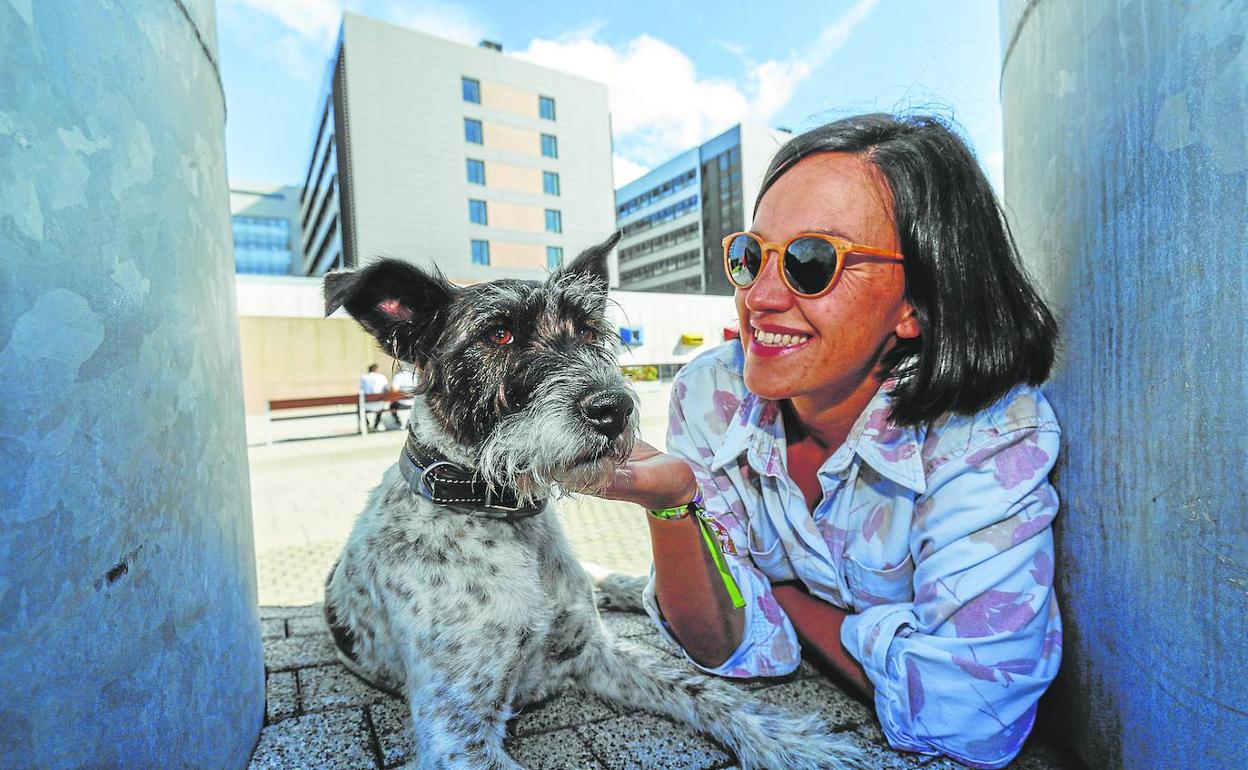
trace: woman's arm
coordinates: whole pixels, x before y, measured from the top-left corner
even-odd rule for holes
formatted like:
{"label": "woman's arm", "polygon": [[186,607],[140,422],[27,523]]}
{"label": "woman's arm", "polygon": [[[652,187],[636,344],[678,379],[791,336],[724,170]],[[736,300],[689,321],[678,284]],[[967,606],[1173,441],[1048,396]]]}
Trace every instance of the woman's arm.
{"label": "woman's arm", "polygon": [[[701,530],[694,516],[668,520],[648,516],[655,570],[657,602],[672,633],[695,661],[709,668],[721,666],[741,644],[744,627],[744,612],[734,606],[703,540]],[[630,458],[617,472],[613,484],[602,493],[604,497],[634,502],[649,510],[676,507],[694,500],[698,488],[692,469],[681,459],[661,452],[639,440]]]}
{"label": "woman's arm", "polygon": [[850,655],[841,642],[841,627],[849,612],[813,596],[800,583],[784,583],[771,586],[774,596],[793,624],[802,643],[804,651],[817,655],[820,659],[839,673],[870,699],[874,696],[874,688],[861,665]]}

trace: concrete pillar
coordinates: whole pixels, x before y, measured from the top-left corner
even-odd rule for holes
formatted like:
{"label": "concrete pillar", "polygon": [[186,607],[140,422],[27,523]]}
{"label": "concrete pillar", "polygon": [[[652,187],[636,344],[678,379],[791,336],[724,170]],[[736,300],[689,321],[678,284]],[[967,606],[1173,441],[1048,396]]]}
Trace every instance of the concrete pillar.
{"label": "concrete pillar", "polygon": [[1248,688],[1244,687],[1248,609],[1248,357],[1248,3],[1215,0],[1169,3],[1150,0],[1002,0],[1006,196],[1024,258],[1039,277],[1063,324],[1064,348],[1048,392],[1065,431],[1056,482],[1064,507],[1057,527],[1060,589],[1066,626],[1063,669],[1047,708],[1050,723],[1092,768],[1243,767],[1248,755]]}
{"label": "concrete pillar", "polygon": [[243,768],[259,733],[264,713],[264,675],[259,630],[223,142],[224,102],[218,71],[213,0],[0,0],[0,768],[153,767]]}

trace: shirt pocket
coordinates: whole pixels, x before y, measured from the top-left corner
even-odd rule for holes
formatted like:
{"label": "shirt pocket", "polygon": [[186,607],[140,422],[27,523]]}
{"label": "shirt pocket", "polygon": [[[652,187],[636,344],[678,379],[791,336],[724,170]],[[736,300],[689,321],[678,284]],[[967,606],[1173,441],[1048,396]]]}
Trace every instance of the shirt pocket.
{"label": "shirt pocket", "polygon": [[857,611],[861,611],[873,606],[890,603],[909,602],[913,600],[913,583],[914,563],[912,558],[908,553],[903,562],[889,569],[876,569],[862,565],[847,554],[843,562],[846,581]]}
{"label": "shirt pocket", "polygon": [[793,580],[795,576],[782,541],[775,533],[770,522],[760,522],[758,517],[750,517],[747,527],[747,541],[750,557],[755,566],[769,578],[774,581]]}

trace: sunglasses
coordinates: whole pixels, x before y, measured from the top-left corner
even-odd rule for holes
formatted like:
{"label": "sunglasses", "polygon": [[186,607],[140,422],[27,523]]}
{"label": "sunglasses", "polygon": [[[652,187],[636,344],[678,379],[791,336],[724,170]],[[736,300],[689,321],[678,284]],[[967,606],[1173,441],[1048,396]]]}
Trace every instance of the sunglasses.
{"label": "sunglasses", "polygon": [[724,265],[727,276],[731,283],[738,288],[747,288],[753,285],[766,265],[768,254],[774,251],[779,255],[779,270],[782,281],[791,293],[805,298],[817,298],[831,291],[841,274],[848,254],[853,253],[900,261],[904,258],[900,253],[854,243],[835,236],[819,233],[800,233],[785,242],[767,242],[750,232],[738,232],[723,238]]}

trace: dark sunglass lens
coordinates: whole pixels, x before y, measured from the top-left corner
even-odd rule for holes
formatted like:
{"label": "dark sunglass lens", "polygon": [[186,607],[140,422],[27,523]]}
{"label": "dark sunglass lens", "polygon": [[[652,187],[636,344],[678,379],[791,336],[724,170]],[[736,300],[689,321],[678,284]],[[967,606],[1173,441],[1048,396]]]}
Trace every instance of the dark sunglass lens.
{"label": "dark sunglass lens", "polygon": [[754,239],[745,235],[739,235],[729,243],[727,258],[728,269],[731,280],[739,286],[748,286],[757,278],[762,260],[762,249]]}
{"label": "dark sunglass lens", "polygon": [[834,275],[837,263],[837,254],[834,246],[827,241],[813,237],[802,237],[791,243],[785,255],[784,268],[790,285],[798,292],[804,294],[816,294],[826,289]]}

